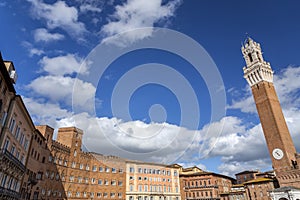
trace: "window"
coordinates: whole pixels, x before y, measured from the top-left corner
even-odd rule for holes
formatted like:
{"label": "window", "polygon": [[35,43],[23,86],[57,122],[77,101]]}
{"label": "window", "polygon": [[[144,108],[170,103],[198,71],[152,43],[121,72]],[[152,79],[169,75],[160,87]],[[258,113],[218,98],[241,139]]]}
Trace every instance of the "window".
{"label": "window", "polygon": [[105,180],[104,183],[105,185],[109,185],[109,184],[108,180]]}
{"label": "window", "polygon": [[131,172],[129,173],[134,173],[134,168],[132,167],[130,167],[129,171]]}
{"label": "window", "polygon": [[170,176],[170,171],[167,171],[167,175]]}
{"label": "window", "polygon": [[67,160],[64,161],[64,166],[67,166]]}
{"label": "window", "polygon": [[129,180],[134,180],[134,178],[135,177],[131,176],[130,175]]}
{"label": "window", "polygon": [[143,177],[138,177],[138,181],[139,179],[141,182],[142,178]]}
{"label": "window", "polygon": [[20,151],[17,151],[16,154],[16,158],[19,159]]}
{"label": "window", "polygon": [[103,192],[103,197],[106,198],[107,198],[108,194],[105,192],[104,194]]}
{"label": "window", "polygon": [[102,179],[99,179],[98,182],[99,185],[102,185]]}
{"label": "window", "polygon": [[94,192],[91,192],[90,195],[91,198],[94,198]]}
{"label": "window", "polygon": [[85,183],[88,183],[88,179],[89,180],[86,176],[85,178]]}
{"label": "window", "polygon": [[69,178],[70,182],[73,182],[74,180],[74,176],[70,176]]}
{"label": "window", "polygon": [[67,193],[68,197],[70,197],[72,196],[72,192],[70,191],[68,191],[68,195]]}
{"label": "window", "polygon": [[112,168],[112,173],[116,173],[116,168]]}
{"label": "window", "polygon": [[122,198],[122,193],[118,193],[118,198]]}
{"label": "window", "polygon": [[101,167],[99,167],[99,172],[103,172],[103,168]]}
{"label": "window", "polygon": [[177,176],[178,174],[176,169],[174,172],[174,176]]}
{"label": "window", "polygon": [[123,169],[121,167],[119,170],[119,173],[123,173]]}
{"label": "window", "polygon": [[121,186],[123,185],[123,182],[122,181],[118,181],[118,185]]}
{"label": "window", "polygon": [[76,192],[76,197],[80,197],[80,192]]}
{"label": "window", "polygon": [[80,164],[79,168],[82,169],[83,169],[83,164],[80,163]]}
{"label": "window", "polygon": [[105,172],[110,172],[110,170],[107,166],[105,169]]}
{"label": "window", "polygon": [[101,197],[101,193],[97,193],[97,198],[100,198]]}
{"label": "window", "polygon": [[86,197],[87,195],[87,193],[85,191],[83,194],[83,197]]}
{"label": "window", "polygon": [[115,193],[113,192],[109,194],[111,195],[110,196],[113,198],[115,197]]}
{"label": "window", "polygon": [[130,192],[134,191],[133,190],[133,185],[130,185]]}
{"label": "window", "polygon": [[92,178],[91,180],[92,184],[95,184],[96,181],[95,178]]}
{"label": "window", "polygon": [[8,149],[10,141],[8,140],[10,139],[6,139],[4,146],[4,149]]}
{"label": "window", "polygon": [[17,140],[19,138],[20,130],[21,128],[18,126],[17,125],[15,137]]}
{"label": "window", "polygon": [[87,164],[86,166],[86,170],[89,170],[89,165]]}
{"label": "window", "polygon": [[98,168],[94,165],[92,168],[92,170],[94,173],[97,169]]}
{"label": "window", "polygon": [[138,168],[138,173],[142,173],[142,168]]}
{"label": "window", "polygon": [[2,118],[2,126],[4,126],[7,116],[7,113],[5,111]]}
{"label": "window", "polygon": [[75,149],[74,151],[74,157],[78,156],[77,155],[77,151]]}
{"label": "window", "polygon": [[141,192],[142,192],[142,185],[138,185],[138,191]]}
{"label": "window", "polygon": [[14,144],[11,148],[10,152],[13,156],[14,155],[15,149],[15,147]]}
{"label": "window", "polygon": [[24,138],[24,133],[21,133],[20,140],[21,141],[19,141],[22,146]]}
{"label": "window", "polygon": [[76,162],[72,162],[71,167],[74,168],[75,168],[76,164]]}
{"label": "window", "polygon": [[144,191],[147,192],[148,192],[148,185],[144,185]]}
{"label": "window", "polygon": [[110,182],[112,183],[110,184],[115,186],[116,185],[116,181],[114,180],[113,180]]}
{"label": "window", "polygon": [[9,125],[9,129],[12,134],[15,126],[15,120],[16,119],[12,118]]}
{"label": "window", "polygon": [[82,177],[80,176],[78,176],[78,183],[82,183]]}

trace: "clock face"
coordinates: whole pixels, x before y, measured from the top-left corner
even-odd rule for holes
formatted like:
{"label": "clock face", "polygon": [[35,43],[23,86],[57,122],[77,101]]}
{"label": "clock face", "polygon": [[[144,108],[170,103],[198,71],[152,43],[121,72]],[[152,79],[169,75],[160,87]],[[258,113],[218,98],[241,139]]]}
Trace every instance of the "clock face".
{"label": "clock face", "polygon": [[279,148],[275,148],[272,153],[273,157],[277,160],[278,160],[282,159],[284,155],[283,151]]}

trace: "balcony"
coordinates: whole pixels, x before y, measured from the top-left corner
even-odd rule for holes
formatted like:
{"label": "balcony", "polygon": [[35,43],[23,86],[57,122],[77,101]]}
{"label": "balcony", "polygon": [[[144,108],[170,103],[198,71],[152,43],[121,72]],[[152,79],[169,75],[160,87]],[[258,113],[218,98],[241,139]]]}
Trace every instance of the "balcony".
{"label": "balcony", "polygon": [[22,162],[21,162],[16,158],[6,149],[1,149],[0,152],[0,162],[9,167],[9,170],[15,170],[22,175],[23,175],[24,171],[25,173],[26,168],[23,164]]}
{"label": "balcony", "polygon": [[11,199],[11,200],[15,199],[16,200],[21,198],[19,197],[21,197],[19,193],[15,191],[1,187],[0,188],[0,199]]}

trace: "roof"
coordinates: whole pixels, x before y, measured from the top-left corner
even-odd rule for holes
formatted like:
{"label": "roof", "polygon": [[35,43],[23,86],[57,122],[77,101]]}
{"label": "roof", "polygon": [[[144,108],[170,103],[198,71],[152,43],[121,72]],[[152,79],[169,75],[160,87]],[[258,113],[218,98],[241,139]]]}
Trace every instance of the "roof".
{"label": "roof", "polygon": [[260,171],[256,170],[246,170],[241,172],[240,172],[234,175],[250,174],[251,173],[257,173]]}
{"label": "roof", "polygon": [[295,187],[291,186],[286,186],[288,187],[282,187],[274,189],[273,192],[285,192],[293,190],[297,190],[300,191],[300,188]]}
{"label": "roof", "polygon": [[180,177],[187,177],[198,176],[207,175],[211,175],[220,177],[228,179],[232,180],[230,181],[235,181],[235,179],[231,177],[225,175],[212,172],[202,171],[203,172],[198,172],[187,174],[180,174]]}
{"label": "roof", "polygon": [[258,183],[265,182],[272,182],[275,180],[270,178],[265,178],[261,177],[263,178],[259,178],[248,181],[244,183],[245,185],[248,184]]}

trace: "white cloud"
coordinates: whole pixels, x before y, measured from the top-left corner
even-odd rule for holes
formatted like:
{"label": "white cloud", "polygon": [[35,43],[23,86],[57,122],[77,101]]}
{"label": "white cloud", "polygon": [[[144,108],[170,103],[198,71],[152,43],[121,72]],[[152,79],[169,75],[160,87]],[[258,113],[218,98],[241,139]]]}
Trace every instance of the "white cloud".
{"label": "white cloud", "polygon": [[89,4],[82,4],[84,5],[80,5],[80,12],[84,13],[89,12],[94,12],[101,13],[102,11],[103,10],[98,7],[93,6],[95,5]]}
{"label": "white cloud", "polygon": [[32,98],[28,98],[23,96],[22,98],[34,122],[34,123],[41,124],[47,124],[51,126],[56,126],[56,121],[63,118],[69,117],[72,115],[71,114],[68,110],[60,108],[61,107],[57,104],[45,102],[41,100],[37,100]]}
{"label": "white cloud", "polygon": [[60,28],[67,32],[70,36],[75,37],[80,36],[84,33],[86,32],[85,25],[81,22],[78,19],[78,12],[76,8],[71,6],[71,7],[67,5],[64,1],[57,1],[56,3],[52,4],[47,4],[45,3],[41,0],[26,0],[32,3],[32,6],[33,16],[38,19],[42,19],[46,20],[47,27],[51,29],[58,28]]}
{"label": "white cloud", "polygon": [[[57,102],[64,103],[80,110],[84,110],[88,112],[92,112],[94,108],[92,107],[95,93],[96,89],[91,83],[81,81],[74,78],[68,77],[58,76],[54,76],[48,75],[50,76],[42,76],[32,81],[28,86],[36,95],[46,98],[53,102]],[[72,94],[75,81],[77,81],[76,86],[80,88],[77,89],[82,92],[80,94],[80,98],[76,97],[76,102],[73,102],[72,99],[73,98]]]}
{"label": "white cloud", "polygon": [[44,42],[48,42],[60,40],[64,39],[64,35],[57,33],[52,33],[48,32],[48,30],[44,28],[39,28],[34,31],[34,38],[36,42],[40,42],[40,41]]}
{"label": "white cloud", "polygon": [[88,67],[86,63],[82,59],[77,56],[73,54],[67,54],[67,55],[50,58],[45,56],[39,62],[39,63],[42,67],[42,69],[52,75],[62,76],[63,75],[70,75],[74,73],[78,73],[85,74],[87,73]]}
{"label": "white cloud", "polygon": [[[180,0],[175,0],[171,1],[164,5],[162,5],[162,0],[129,0],[122,5],[115,6],[115,13],[108,19],[108,23],[101,28],[101,33],[108,37],[117,34],[132,30],[139,28],[148,27],[153,27],[155,23],[173,16],[175,11],[181,2]],[[129,44],[135,41],[148,37],[152,35],[152,31],[148,28],[142,35],[140,31],[138,32],[129,32],[118,37],[118,38],[123,45]],[[105,40],[104,38],[103,42],[111,42],[111,40]]]}
{"label": "white cloud", "polygon": [[[287,67],[279,72],[279,73],[274,75],[274,83],[277,94],[279,98],[279,100],[283,108],[294,106],[298,106],[300,101],[299,99],[300,85],[300,67]],[[247,84],[245,91],[246,91],[244,95],[239,99],[237,100],[233,100],[232,104],[227,107],[229,109],[238,109],[245,113],[257,113],[254,101],[251,90],[251,89]]]}
{"label": "white cloud", "polygon": [[26,41],[23,41],[22,44],[23,47],[26,48],[27,52],[28,51],[30,57],[34,56],[35,55],[39,56],[45,54],[45,53],[42,49],[38,49],[34,47],[33,46],[32,44]]}

